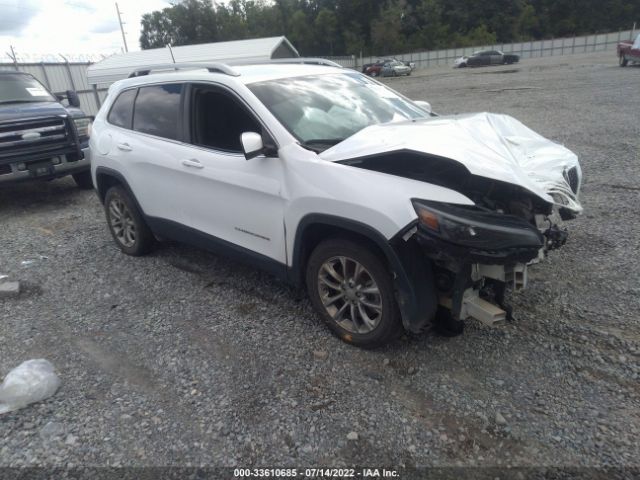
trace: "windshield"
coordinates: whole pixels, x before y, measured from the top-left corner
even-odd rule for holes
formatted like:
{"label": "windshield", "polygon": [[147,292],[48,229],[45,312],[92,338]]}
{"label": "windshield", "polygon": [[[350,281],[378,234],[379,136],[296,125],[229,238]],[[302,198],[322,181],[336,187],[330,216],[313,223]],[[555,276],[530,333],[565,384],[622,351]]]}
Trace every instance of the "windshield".
{"label": "windshield", "polygon": [[19,74],[6,74],[4,73],[0,75],[0,104],[13,103],[23,103],[40,102],[57,101],[35,78],[29,75]]}
{"label": "windshield", "polygon": [[370,125],[429,117],[429,114],[410,101],[384,86],[357,73],[343,73],[289,78],[261,82],[247,85],[248,87],[271,112],[303,145],[317,147],[312,149],[321,150],[341,141]]}

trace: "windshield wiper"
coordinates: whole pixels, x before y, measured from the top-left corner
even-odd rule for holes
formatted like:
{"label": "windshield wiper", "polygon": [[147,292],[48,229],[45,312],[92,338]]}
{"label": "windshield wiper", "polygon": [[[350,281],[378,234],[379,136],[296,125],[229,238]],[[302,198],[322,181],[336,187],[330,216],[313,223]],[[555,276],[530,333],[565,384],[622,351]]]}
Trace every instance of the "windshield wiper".
{"label": "windshield wiper", "polygon": [[319,153],[327,149],[332,146],[337,144],[343,141],[345,139],[311,139],[304,142],[300,142],[300,146],[309,150]]}
{"label": "windshield wiper", "polygon": [[17,100],[12,100],[0,101],[0,104],[23,103],[39,103],[51,101],[52,100],[21,100],[15,99]]}

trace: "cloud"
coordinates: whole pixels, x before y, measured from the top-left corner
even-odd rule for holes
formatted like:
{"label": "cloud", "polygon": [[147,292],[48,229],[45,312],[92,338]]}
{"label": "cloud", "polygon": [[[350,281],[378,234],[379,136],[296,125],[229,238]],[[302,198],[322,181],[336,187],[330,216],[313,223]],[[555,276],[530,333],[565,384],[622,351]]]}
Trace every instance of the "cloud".
{"label": "cloud", "polygon": [[0,17],[0,35],[13,35],[18,34],[30,23],[32,19],[38,15],[39,11],[39,2],[35,0],[9,0],[5,3],[2,3],[2,14]]}
{"label": "cloud", "polygon": [[91,3],[86,1],[80,0],[65,0],[65,4],[77,10],[81,10],[85,11],[89,13],[95,13],[98,9]]}
{"label": "cloud", "polygon": [[94,25],[90,30],[91,33],[110,33],[119,30],[119,25],[117,19],[106,19]]}

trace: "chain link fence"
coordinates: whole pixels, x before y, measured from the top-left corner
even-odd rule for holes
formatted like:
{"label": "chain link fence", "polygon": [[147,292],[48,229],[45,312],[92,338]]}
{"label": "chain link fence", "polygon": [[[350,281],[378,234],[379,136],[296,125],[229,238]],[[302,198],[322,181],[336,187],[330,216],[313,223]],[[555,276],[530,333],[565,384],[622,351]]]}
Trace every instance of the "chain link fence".
{"label": "chain link fence", "polygon": [[634,34],[633,30],[613,32],[574,37],[505,44],[482,45],[469,47],[419,52],[401,53],[393,55],[360,57],[354,55],[350,56],[326,57],[348,68],[361,69],[363,64],[372,63],[382,58],[395,58],[402,61],[414,62],[416,69],[425,68],[442,65],[452,65],[457,58],[470,55],[474,52],[480,50],[500,50],[505,53],[519,55],[521,59],[592,52],[614,50],[619,41],[633,39]]}

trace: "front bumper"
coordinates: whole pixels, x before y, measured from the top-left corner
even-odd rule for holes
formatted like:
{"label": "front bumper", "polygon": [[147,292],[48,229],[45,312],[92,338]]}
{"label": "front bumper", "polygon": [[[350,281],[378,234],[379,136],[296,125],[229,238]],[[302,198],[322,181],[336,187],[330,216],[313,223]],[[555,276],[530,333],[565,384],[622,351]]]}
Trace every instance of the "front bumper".
{"label": "front bumper", "polygon": [[49,180],[90,170],[90,161],[88,143],[82,145],[81,150],[58,155],[54,155],[50,158],[33,160],[33,159],[16,160],[11,163],[2,165],[0,169],[0,185],[32,180]]}

